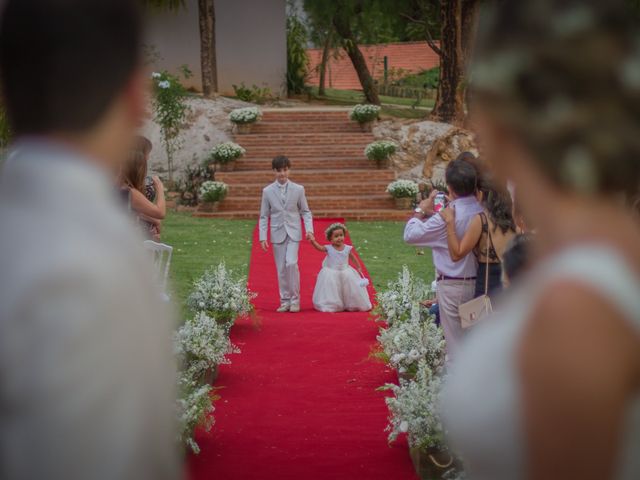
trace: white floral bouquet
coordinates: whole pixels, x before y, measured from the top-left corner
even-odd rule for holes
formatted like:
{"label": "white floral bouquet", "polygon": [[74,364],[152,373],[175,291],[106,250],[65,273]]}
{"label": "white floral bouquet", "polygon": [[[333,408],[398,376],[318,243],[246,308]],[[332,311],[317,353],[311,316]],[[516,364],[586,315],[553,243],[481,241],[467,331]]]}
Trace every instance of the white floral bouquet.
{"label": "white floral bouquet", "polygon": [[413,181],[409,180],[404,180],[400,179],[392,182],[388,185],[386,190],[392,197],[397,198],[415,198],[419,192],[419,188],[417,183]]}
{"label": "white floral bouquet", "polygon": [[214,409],[213,402],[216,398],[212,398],[212,387],[209,385],[194,385],[180,377],[179,381],[180,395],[177,401],[177,413],[180,431],[178,440],[183,444],[185,444],[196,454],[200,453],[200,448],[194,438],[194,431],[197,426],[202,426],[207,433],[213,425],[214,421],[213,413]]}
{"label": "white floral bouquet", "polygon": [[377,119],[380,111],[380,107],[376,105],[370,104],[360,104],[354,106],[350,112],[349,117],[350,119],[359,123],[364,123],[371,122]]}
{"label": "white floral bouquet", "polygon": [[256,122],[261,118],[262,114],[258,107],[244,107],[246,108],[241,108],[231,111],[229,115],[229,119],[232,123],[237,124],[248,124]]}
{"label": "white floral bouquet", "polygon": [[415,376],[420,360],[435,372],[440,372],[444,366],[445,350],[445,342],[442,329],[436,325],[432,318],[423,319],[419,305],[413,305],[409,321],[396,323],[386,329],[382,328],[377,338],[391,366],[395,368],[399,373],[408,376]]}
{"label": "white floral bouquet", "polygon": [[366,157],[370,160],[375,161],[381,161],[385,160],[397,151],[397,146],[394,142],[385,140],[380,141],[376,141],[369,144],[365,147],[364,153]]}
{"label": "white floral bouquet", "polygon": [[229,339],[227,329],[202,311],[197,313],[193,318],[186,321],[176,332],[174,342],[176,353],[184,368],[184,380],[196,385],[200,382],[207,370],[211,370],[222,364],[228,364],[227,355],[241,352]]}
{"label": "white floral bouquet", "polygon": [[227,269],[223,261],[217,267],[208,269],[194,284],[192,292],[185,303],[194,312],[202,311],[219,321],[231,323],[238,317],[248,314],[254,310],[251,302],[257,295],[248,289],[246,277],[235,278],[232,271]]}
{"label": "white floral bouquet", "polygon": [[233,142],[225,142],[217,145],[211,152],[210,158],[215,162],[223,164],[228,163],[234,161],[243,156],[247,152],[244,148],[237,144]]}
{"label": "white floral bouquet", "polygon": [[387,428],[389,442],[395,441],[401,433],[407,433],[410,447],[416,447],[421,449],[432,448],[444,449],[444,430],[438,412],[441,393],[445,378],[435,374],[424,360],[419,363],[415,380],[411,380],[400,385],[390,384],[383,386],[380,390],[391,390],[395,395],[385,399],[390,412],[389,421]]}
{"label": "white floral bouquet", "polygon": [[199,191],[200,197],[204,202],[209,202],[211,203],[223,200],[226,196],[228,192],[228,186],[224,182],[214,181],[204,181],[201,186]]}
{"label": "white floral bouquet", "polygon": [[419,307],[421,312],[426,310],[421,308],[420,304],[424,299],[428,298],[429,292],[429,288],[423,281],[411,274],[406,264],[396,280],[388,283],[386,290],[378,292],[376,296],[377,305],[374,313],[378,314],[382,320],[386,322],[390,326],[396,323],[408,320],[411,316],[412,310],[415,306]]}

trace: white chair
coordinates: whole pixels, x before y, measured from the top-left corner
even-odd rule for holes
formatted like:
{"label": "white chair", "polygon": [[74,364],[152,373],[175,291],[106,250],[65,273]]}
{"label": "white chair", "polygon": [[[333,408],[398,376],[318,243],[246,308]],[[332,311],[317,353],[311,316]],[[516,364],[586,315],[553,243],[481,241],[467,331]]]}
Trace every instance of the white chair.
{"label": "white chair", "polygon": [[173,247],[165,244],[155,242],[151,240],[146,240],[144,243],[144,248],[150,252],[152,256],[155,269],[155,281],[161,290],[163,300],[169,301],[169,296],[167,293],[167,287],[169,270],[172,256]]}

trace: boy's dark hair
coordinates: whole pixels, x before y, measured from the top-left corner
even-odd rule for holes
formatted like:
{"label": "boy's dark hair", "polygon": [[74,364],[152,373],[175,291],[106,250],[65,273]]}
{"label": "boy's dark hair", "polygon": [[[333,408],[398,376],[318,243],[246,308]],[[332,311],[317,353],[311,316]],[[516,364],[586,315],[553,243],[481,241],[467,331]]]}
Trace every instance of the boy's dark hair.
{"label": "boy's dark hair", "polygon": [[110,104],[127,83],[139,63],[142,37],[142,23],[137,0],[7,0],[0,22],[0,82],[10,123],[17,134],[43,134],[55,131],[70,132],[83,132],[95,126],[108,109]]}
{"label": "boy's dark hair", "polygon": [[532,234],[518,234],[509,243],[503,255],[502,267],[508,279],[511,282],[525,270],[529,264],[531,255],[531,249],[534,237]]}
{"label": "boy's dark hair", "polygon": [[288,157],[281,155],[274,157],[272,161],[272,169],[277,170],[283,169],[286,168],[291,168],[291,162],[288,158]]}
{"label": "boy's dark hair", "polygon": [[459,197],[466,197],[472,195],[476,192],[477,184],[477,171],[473,164],[459,158],[450,162],[446,169],[445,176],[446,182],[449,188]]}

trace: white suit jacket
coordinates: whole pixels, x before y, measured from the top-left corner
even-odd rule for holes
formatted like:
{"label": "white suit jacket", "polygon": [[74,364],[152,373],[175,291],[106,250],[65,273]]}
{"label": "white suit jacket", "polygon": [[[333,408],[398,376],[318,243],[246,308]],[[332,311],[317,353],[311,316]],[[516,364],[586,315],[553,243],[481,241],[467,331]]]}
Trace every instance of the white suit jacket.
{"label": "white suit jacket", "polygon": [[306,231],[313,233],[313,227],[312,214],[308,206],[303,186],[289,181],[286,202],[283,206],[280,190],[277,182],[272,183],[263,189],[262,199],[259,223],[259,231],[260,241],[267,241],[267,235],[269,219],[271,220],[271,243],[283,243],[288,235],[294,241],[302,241],[302,231],[300,219],[302,217],[304,221]]}

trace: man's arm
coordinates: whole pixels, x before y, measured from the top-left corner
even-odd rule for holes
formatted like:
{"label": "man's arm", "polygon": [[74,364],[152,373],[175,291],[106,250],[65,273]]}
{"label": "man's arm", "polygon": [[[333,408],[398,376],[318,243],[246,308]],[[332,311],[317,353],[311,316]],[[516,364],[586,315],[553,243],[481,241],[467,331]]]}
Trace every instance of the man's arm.
{"label": "man's arm", "polygon": [[268,224],[271,211],[270,204],[267,198],[267,193],[265,188],[262,194],[261,207],[259,219],[259,239],[265,249],[265,243],[267,242],[268,228]]}
{"label": "man's arm", "polygon": [[300,214],[304,221],[307,238],[309,238],[310,233],[312,237],[314,233],[313,221],[313,217],[308,205],[305,193],[305,188],[301,186],[302,190],[298,204]]}
{"label": "man's arm", "polygon": [[432,216],[426,221],[416,217],[410,219],[405,227],[404,234],[404,240],[407,244],[419,246],[438,247],[447,247],[446,224],[440,215],[437,214]]}

